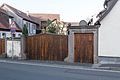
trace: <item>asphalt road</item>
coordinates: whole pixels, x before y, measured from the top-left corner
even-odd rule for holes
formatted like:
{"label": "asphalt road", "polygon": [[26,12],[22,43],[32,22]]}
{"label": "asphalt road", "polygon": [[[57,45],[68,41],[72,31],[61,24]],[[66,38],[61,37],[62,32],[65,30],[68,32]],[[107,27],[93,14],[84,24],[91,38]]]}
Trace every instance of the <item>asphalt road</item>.
{"label": "asphalt road", "polygon": [[120,72],[112,72],[92,70],[74,69],[59,68],[44,66],[46,67],[42,66],[28,65],[22,64],[18,64],[10,63],[0,62],[0,80],[120,80]]}

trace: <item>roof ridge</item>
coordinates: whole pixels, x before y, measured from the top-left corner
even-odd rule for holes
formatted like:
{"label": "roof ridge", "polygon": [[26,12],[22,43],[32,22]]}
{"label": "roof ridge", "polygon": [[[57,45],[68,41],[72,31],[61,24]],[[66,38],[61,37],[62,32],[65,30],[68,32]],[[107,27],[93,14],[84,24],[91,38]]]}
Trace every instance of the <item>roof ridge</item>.
{"label": "roof ridge", "polygon": [[29,13],[32,14],[36,14],[40,15],[38,14],[49,15],[47,14],[54,15],[59,15],[61,14],[53,13]]}
{"label": "roof ridge", "polygon": [[[111,5],[108,8],[104,9],[105,11],[102,10],[101,12],[99,12],[98,17],[100,14],[101,16],[98,21],[102,21],[107,15],[112,10],[115,5],[118,2],[118,0],[111,0],[112,2],[111,2]],[[103,11],[103,12],[102,12]],[[102,15],[101,14],[102,14]]]}
{"label": "roof ridge", "polygon": [[[39,24],[38,21],[32,18],[31,17],[30,15],[26,15],[28,14],[24,12],[13,7],[7,4],[3,4],[3,7],[5,5],[11,9],[15,14],[24,19],[30,21],[34,23]],[[36,18],[35,16],[34,18]],[[32,17],[33,17],[34,16],[32,16]]]}
{"label": "roof ridge", "polygon": [[9,6],[8,7],[16,10],[26,14],[26,13],[22,11],[11,6],[5,3],[3,5]]}

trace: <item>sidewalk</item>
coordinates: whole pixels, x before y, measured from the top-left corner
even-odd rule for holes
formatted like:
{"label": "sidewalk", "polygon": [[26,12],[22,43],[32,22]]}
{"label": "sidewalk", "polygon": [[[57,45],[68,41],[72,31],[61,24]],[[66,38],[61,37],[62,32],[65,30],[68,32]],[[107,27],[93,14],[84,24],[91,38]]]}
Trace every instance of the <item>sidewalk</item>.
{"label": "sidewalk", "polygon": [[80,68],[92,68],[93,64],[88,64],[74,63],[70,63],[59,61],[48,61],[34,60],[22,60],[7,58],[0,58],[0,62],[14,63],[24,64],[33,65],[40,65],[41,67],[41,65],[55,67],[64,67],[68,68],[66,67],[75,69]]}
{"label": "sidewalk", "polygon": [[21,64],[33,65],[40,66],[56,67],[62,68],[77,69],[90,69],[105,70],[120,71],[120,64],[117,64],[113,63],[115,64],[106,63],[92,64],[88,64],[74,63],[70,63],[58,61],[48,61],[34,60],[20,60],[16,59],[4,58],[0,58],[0,62],[12,63]]}
{"label": "sidewalk", "polygon": [[108,70],[120,71],[120,62],[115,63],[117,62],[101,62],[103,63],[99,63],[99,66],[95,68]]}

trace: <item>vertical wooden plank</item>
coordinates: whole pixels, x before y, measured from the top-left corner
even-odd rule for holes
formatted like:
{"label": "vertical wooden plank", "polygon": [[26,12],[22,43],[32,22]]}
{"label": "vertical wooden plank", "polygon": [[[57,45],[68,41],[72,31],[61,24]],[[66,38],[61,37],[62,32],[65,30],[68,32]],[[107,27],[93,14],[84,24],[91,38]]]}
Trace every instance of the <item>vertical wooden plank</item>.
{"label": "vertical wooden plank", "polygon": [[2,53],[2,39],[0,39],[0,56]]}
{"label": "vertical wooden plank", "polygon": [[41,45],[42,41],[41,38],[43,37],[41,35],[37,37],[39,37],[39,44],[40,42],[39,47],[40,45],[39,49],[39,53],[40,57],[39,57],[41,61],[42,59],[42,43]]}
{"label": "vertical wooden plank", "polygon": [[2,42],[2,53],[5,53],[5,39],[3,39]]}
{"label": "vertical wooden plank", "polygon": [[28,37],[28,55],[30,60],[32,56],[31,51],[31,47],[32,43],[31,42],[31,38]]}
{"label": "vertical wooden plank", "polygon": [[34,51],[33,53],[35,61],[37,59],[36,55],[37,57],[36,50],[37,42],[36,44],[37,40],[36,42],[36,35],[33,40],[34,47],[33,45]]}
{"label": "vertical wooden plank", "polygon": [[43,35],[41,35],[41,42],[40,40],[41,44],[41,57],[40,55],[42,61],[43,59]]}
{"label": "vertical wooden plank", "polygon": [[28,38],[27,36],[26,41],[26,49],[25,47],[26,51],[26,59],[29,59],[29,51],[28,53],[29,49]]}
{"label": "vertical wooden plank", "polygon": [[39,54],[39,46],[40,48],[39,43],[39,37],[37,35],[37,50],[36,48],[37,52],[36,50],[37,55],[35,56],[37,56],[37,60],[39,60],[40,55]]}
{"label": "vertical wooden plank", "polygon": [[31,36],[30,40],[31,40],[30,44],[31,43],[30,53],[31,57],[32,60],[33,58],[33,42],[32,44],[33,40]]}
{"label": "vertical wooden plank", "polygon": [[31,54],[31,38],[27,37],[28,38],[27,42],[28,40],[28,46],[27,44],[28,48],[28,54],[30,60],[32,55]]}
{"label": "vertical wooden plank", "polygon": [[0,54],[1,56],[4,52],[5,54],[5,39],[0,39]]}

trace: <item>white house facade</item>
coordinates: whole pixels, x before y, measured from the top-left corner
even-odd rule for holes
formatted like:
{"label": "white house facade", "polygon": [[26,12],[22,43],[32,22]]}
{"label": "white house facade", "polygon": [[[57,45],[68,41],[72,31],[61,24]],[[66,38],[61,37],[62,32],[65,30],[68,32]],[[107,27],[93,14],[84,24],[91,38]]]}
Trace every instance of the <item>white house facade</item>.
{"label": "white house facade", "polygon": [[119,47],[120,43],[120,35],[119,37],[120,31],[120,0],[111,0],[107,3],[110,4],[107,9],[103,13],[102,17],[99,18],[101,18],[100,23],[101,23],[101,27],[99,29],[99,41],[98,41],[99,43],[98,56],[113,57],[120,57],[120,45]]}

